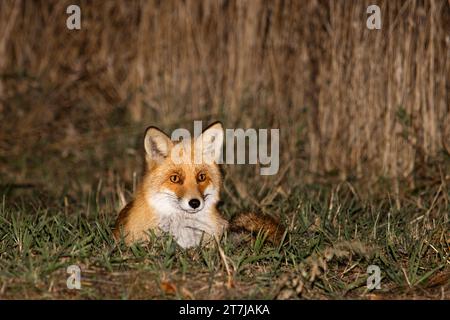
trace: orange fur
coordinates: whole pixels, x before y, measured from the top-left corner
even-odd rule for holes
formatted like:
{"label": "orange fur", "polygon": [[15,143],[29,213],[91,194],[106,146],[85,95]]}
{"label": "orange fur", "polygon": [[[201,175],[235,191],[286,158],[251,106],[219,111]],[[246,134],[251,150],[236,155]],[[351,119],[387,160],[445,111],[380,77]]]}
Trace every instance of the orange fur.
{"label": "orange fur", "polygon": [[265,236],[268,241],[272,243],[277,244],[281,242],[285,231],[284,227],[275,219],[270,216],[266,215],[257,214],[253,212],[239,214],[232,219],[230,223],[230,231],[239,231],[243,230],[247,231],[251,233],[255,236],[260,232]]}

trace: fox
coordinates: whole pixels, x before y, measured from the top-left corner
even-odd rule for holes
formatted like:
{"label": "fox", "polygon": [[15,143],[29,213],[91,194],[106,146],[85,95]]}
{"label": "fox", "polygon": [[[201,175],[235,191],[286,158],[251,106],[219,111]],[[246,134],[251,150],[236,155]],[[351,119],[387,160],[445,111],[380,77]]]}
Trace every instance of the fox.
{"label": "fox", "polygon": [[118,241],[123,237],[125,244],[130,245],[134,243],[149,241],[150,231],[156,234],[169,233],[181,248],[190,248],[210,243],[215,238],[219,240],[226,230],[235,231],[246,231],[253,234],[262,231],[267,233],[267,238],[273,242],[279,241],[285,231],[273,217],[259,215],[252,212],[242,213],[234,217],[229,223],[218,210],[218,206],[223,182],[221,169],[218,163],[218,156],[222,150],[224,138],[224,130],[221,122],[214,122],[197,137],[189,138],[178,141],[172,141],[170,137],[157,127],[151,126],[146,129],[144,137],[145,161],[143,178],[137,188],[133,199],[120,211],[115,223],[113,231],[114,238]]}

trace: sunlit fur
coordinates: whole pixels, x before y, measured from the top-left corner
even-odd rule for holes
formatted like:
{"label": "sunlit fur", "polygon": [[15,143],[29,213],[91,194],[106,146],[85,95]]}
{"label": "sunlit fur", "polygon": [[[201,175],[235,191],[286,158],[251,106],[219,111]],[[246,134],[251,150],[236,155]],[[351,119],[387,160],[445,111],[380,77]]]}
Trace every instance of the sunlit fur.
{"label": "sunlit fur", "polygon": [[[215,162],[195,164],[193,150],[201,151],[193,139],[181,142],[176,149],[183,155],[183,164],[178,164],[174,162],[170,154],[175,145],[170,139],[157,129],[153,128],[147,132],[146,149],[146,171],[133,201],[128,204],[121,212],[117,220],[114,232],[116,239],[123,235],[127,244],[148,239],[148,231],[152,230],[157,233],[162,231],[170,233],[181,247],[186,248],[209,242],[213,236],[219,237],[228,226],[227,221],[222,218],[216,207],[219,200],[220,191],[222,180],[219,168]],[[194,209],[187,203],[192,199],[198,199],[200,203],[199,207]],[[178,182],[171,181],[171,176],[178,176]],[[204,181],[199,181],[199,173],[203,174]],[[223,130],[219,122],[215,127]]]}

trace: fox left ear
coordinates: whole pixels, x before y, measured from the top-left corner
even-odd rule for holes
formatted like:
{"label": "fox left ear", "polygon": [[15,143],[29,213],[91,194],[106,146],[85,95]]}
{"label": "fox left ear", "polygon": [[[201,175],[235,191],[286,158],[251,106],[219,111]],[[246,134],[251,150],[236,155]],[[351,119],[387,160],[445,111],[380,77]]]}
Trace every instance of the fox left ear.
{"label": "fox left ear", "polygon": [[162,131],[155,127],[149,127],[146,131],[144,140],[144,144],[146,153],[146,158],[148,162],[156,161],[157,162],[161,161],[168,156],[173,144],[169,136],[168,136]]}
{"label": "fox left ear", "polygon": [[202,146],[201,147],[203,157],[203,161],[210,162],[218,162],[220,158],[223,144],[224,136],[224,130],[222,124],[219,122],[215,122],[205,129],[202,133],[197,139],[197,142],[201,141]]}

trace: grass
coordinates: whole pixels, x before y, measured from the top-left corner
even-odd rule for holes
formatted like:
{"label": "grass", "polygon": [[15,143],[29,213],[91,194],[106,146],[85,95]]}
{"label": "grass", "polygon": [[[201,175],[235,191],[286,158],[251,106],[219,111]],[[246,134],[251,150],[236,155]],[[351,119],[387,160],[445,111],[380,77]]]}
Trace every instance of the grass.
{"label": "grass", "polygon": [[[411,203],[398,209],[394,202],[387,200],[365,201],[346,188],[315,191],[313,186],[294,189],[287,198],[276,198],[269,209],[281,217],[288,230],[283,244],[276,246],[265,243],[263,234],[251,239],[241,234],[228,234],[219,242],[230,270],[228,274],[217,246],[184,250],[178,247],[171,237],[155,238],[149,243],[127,247],[112,240],[110,228],[116,215],[108,201],[92,195],[83,206],[50,206],[38,201],[39,196],[32,195],[10,202],[5,194],[1,205],[0,218],[0,297],[8,299],[24,298],[29,299],[193,299],[296,299],[300,298],[355,299],[423,298],[428,299],[449,299],[450,260],[448,206],[439,207],[431,202],[418,206]],[[66,285],[67,276],[66,267],[75,264],[81,268],[82,290],[69,290]],[[380,290],[368,290],[366,286],[368,265],[380,266],[382,279]],[[226,200],[222,209],[227,218],[237,212]]]}

